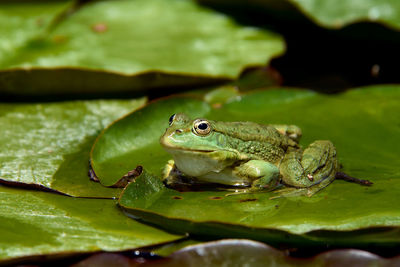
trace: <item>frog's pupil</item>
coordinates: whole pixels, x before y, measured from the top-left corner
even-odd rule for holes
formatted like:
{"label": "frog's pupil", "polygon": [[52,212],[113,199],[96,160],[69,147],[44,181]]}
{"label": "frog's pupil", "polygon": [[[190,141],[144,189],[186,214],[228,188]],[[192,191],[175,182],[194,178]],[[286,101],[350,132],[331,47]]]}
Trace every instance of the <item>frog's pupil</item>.
{"label": "frog's pupil", "polygon": [[201,130],[205,130],[209,127],[208,126],[206,123],[200,123],[198,126],[199,129]]}
{"label": "frog's pupil", "polygon": [[171,125],[175,116],[175,114],[173,114],[169,119],[169,124]]}

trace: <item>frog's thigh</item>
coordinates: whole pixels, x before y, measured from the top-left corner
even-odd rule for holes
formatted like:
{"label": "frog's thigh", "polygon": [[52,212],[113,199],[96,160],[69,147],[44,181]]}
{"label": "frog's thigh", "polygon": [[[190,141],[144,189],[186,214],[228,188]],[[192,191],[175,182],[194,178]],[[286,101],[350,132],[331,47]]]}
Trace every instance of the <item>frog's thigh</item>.
{"label": "frog's thigh", "polygon": [[330,141],[321,141],[319,140],[309,145],[302,154],[296,151],[290,152],[286,155],[280,166],[280,170],[282,175],[282,180],[287,184],[296,187],[305,188],[309,188],[307,191],[307,195],[311,195],[325,187],[334,180],[337,171],[338,165],[336,157],[336,149]]}
{"label": "frog's thigh", "polygon": [[238,166],[233,169],[233,174],[240,177],[246,178],[254,182],[252,184],[252,189],[258,190],[275,187],[277,183],[279,176],[279,169],[274,165],[268,162],[260,160],[251,160]]}

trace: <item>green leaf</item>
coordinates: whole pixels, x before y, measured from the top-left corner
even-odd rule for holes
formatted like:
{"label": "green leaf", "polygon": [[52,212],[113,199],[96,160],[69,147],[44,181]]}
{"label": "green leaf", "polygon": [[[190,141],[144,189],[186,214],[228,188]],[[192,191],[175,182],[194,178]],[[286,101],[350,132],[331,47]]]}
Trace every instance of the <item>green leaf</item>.
{"label": "green leaf", "polygon": [[101,251],[113,251],[137,248],[176,240],[179,236],[169,234],[148,226],[139,223],[124,216],[112,200],[103,200],[72,198],[55,194],[16,189],[0,186],[0,226],[0,260],[9,262],[23,256],[38,256],[46,254],[68,254]]}
{"label": "green leaf", "polygon": [[0,64],[3,65],[6,60],[10,55],[14,55],[21,48],[30,44],[36,38],[45,34],[47,29],[60,13],[68,7],[73,1],[59,0],[61,1],[0,1],[0,22],[2,26],[0,29]]}
{"label": "green leaf", "polygon": [[295,23],[300,20],[305,16],[316,24],[328,28],[338,29],[354,23],[365,22],[374,22],[382,24],[395,30],[400,30],[400,3],[396,0],[367,0],[363,1],[355,0],[338,1],[330,0],[253,0],[246,1],[233,0],[198,0],[202,3],[213,6],[220,7],[224,7],[230,10],[241,12],[246,15],[245,11],[256,11],[256,13],[265,12],[265,16],[273,17],[289,22]]}
{"label": "green leaf", "polygon": [[[398,170],[400,145],[397,139],[400,133],[400,122],[399,111],[400,91],[398,86],[376,86],[352,91],[337,95],[321,95],[310,91],[288,90],[276,90],[260,91],[245,95],[239,99],[212,110],[206,115],[206,108],[200,116],[212,119],[231,121],[246,120],[269,124],[297,124],[302,128],[304,137],[301,143],[305,146],[317,139],[331,139],[337,148],[339,158],[344,167],[344,172],[356,177],[368,179],[374,182],[374,186],[366,187],[338,180],[311,198],[305,197],[269,199],[274,193],[263,193],[228,196],[222,191],[180,192],[165,188],[158,177],[145,173],[125,189],[119,204],[133,214],[167,229],[217,236],[244,237],[271,242],[304,243],[319,244],[323,243],[364,246],[371,242],[379,244],[398,244],[400,235],[400,174]],[[137,163],[152,171],[162,168],[160,159],[154,162],[147,155],[143,155]],[[158,137],[164,132],[160,130],[157,134],[146,135],[146,141],[156,147],[158,142]],[[170,113],[168,107],[163,107],[164,101],[153,103],[153,109],[162,108],[166,115]],[[135,112],[129,117],[133,123],[142,117]],[[114,139],[114,143],[124,143],[124,139]],[[129,155],[135,155],[135,147],[131,148]],[[126,159],[121,154],[120,163]],[[175,101],[171,97],[169,107]],[[119,127],[117,122],[111,127]],[[180,100],[176,99],[177,106]]]}
{"label": "green leaf", "polygon": [[376,0],[363,1],[353,0],[343,1],[339,2],[330,0],[290,0],[293,4],[299,8],[301,12],[305,13],[305,15],[309,17],[316,23],[329,28],[341,28],[349,24],[363,21],[376,22],[381,23],[395,29],[400,30],[400,2],[396,0],[384,0],[386,1]]}
{"label": "green leaf", "polygon": [[[36,38],[26,38],[17,45],[10,46],[7,52],[0,50],[0,88],[6,92],[16,94],[64,93],[95,92],[119,92],[131,90],[141,90],[163,86],[189,85],[236,78],[245,67],[265,64],[273,57],[283,53],[284,43],[280,36],[269,31],[248,27],[239,26],[226,16],[199,6],[193,0],[129,0],[117,1],[94,1],[85,5],[59,23],[57,27],[47,35]],[[7,37],[15,28],[1,27],[0,34]],[[31,9],[30,5],[20,3],[20,10]],[[14,19],[12,15],[5,19]]]}
{"label": "green leaf", "polygon": [[89,155],[91,147],[96,137],[102,129],[115,119],[135,109],[144,104],[146,100],[142,98],[137,100],[113,100],[75,101],[55,103],[31,104],[0,104],[0,136],[2,136],[0,143],[1,150],[0,155],[0,178],[3,182],[28,184],[52,189],[72,196],[95,197],[114,197],[119,193],[119,189],[105,188],[98,183],[90,181],[88,176],[89,164]]}

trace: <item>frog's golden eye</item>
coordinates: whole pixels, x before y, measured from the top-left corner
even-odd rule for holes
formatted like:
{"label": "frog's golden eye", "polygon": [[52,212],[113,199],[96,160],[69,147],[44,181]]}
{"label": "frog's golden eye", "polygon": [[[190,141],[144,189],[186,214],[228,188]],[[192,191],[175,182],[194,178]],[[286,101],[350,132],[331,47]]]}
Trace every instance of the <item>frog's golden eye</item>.
{"label": "frog's golden eye", "polygon": [[211,129],[210,123],[208,121],[201,119],[199,119],[194,122],[193,127],[195,134],[199,135],[204,136],[210,133]]}
{"label": "frog's golden eye", "polygon": [[173,122],[176,115],[177,114],[175,114],[171,115],[171,117],[169,119],[169,125],[170,127]]}

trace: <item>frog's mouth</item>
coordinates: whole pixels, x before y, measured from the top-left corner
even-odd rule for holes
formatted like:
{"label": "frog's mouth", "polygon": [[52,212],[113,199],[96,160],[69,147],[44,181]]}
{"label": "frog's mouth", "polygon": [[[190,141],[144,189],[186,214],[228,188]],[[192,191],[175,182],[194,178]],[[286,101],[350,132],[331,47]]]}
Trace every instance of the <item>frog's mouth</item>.
{"label": "frog's mouth", "polygon": [[215,150],[205,149],[194,149],[178,147],[174,147],[163,144],[163,146],[168,152],[173,153],[173,152],[178,150],[179,151],[195,153],[208,153],[215,152]]}
{"label": "frog's mouth", "polygon": [[174,151],[178,151],[181,153],[185,152],[192,153],[209,153],[217,151],[214,149],[205,148],[205,149],[198,148],[194,149],[189,147],[181,146],[176,141],[175,144],[171,144],[165,136],[165,135],[160,138],[160,143],[162,147],[170,153],[174,153]]}

